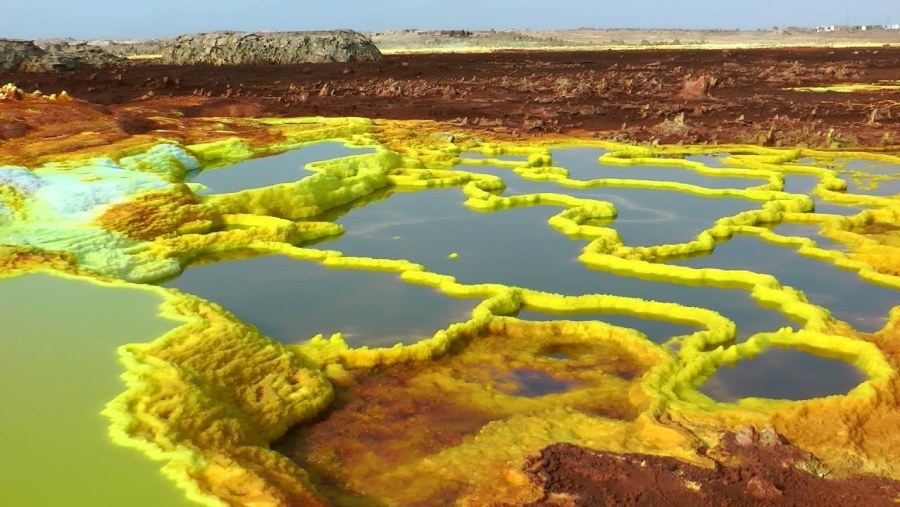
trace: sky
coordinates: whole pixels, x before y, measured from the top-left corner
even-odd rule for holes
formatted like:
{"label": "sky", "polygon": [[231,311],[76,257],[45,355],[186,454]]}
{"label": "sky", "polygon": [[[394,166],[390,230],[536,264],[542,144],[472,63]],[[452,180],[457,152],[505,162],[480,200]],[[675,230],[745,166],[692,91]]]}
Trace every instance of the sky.
{"label": "sky", "polygon": [[360,31],[382,31],[409,28],[432,29],[557,29],[587,27],[596,28],[657,28],[746,29],[833,24],[873,24],[900,23],[900,0],[628,0],[440,0],[163,0],[0,0],[0,38],[23,38],[70,37],[78,39],[171,37],[180,34],[219,30],[310,30],[348,28]]}

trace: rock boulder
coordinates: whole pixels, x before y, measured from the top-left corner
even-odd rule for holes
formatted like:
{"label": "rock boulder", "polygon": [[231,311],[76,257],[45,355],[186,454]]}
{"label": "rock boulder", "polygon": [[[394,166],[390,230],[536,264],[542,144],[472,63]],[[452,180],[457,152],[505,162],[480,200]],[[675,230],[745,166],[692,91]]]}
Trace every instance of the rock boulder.
{"label": "rock boulder", "polygon": [[38,47],[31,41],[0,39],[0,71],[14,71],[29,65],[29,62],[33,62],[43,58],[46,52]]}
{"label": "rock boulder", "polygon": [[121,65],[124,59],[111,54],[98,47],[94,47],[83,44],[69,44],[65,42],[51,44],[44,48],[39,47],[31,41],[0,39],[0,71],[16,71],[35,72],[75,70],[85,68],[106,68]]}

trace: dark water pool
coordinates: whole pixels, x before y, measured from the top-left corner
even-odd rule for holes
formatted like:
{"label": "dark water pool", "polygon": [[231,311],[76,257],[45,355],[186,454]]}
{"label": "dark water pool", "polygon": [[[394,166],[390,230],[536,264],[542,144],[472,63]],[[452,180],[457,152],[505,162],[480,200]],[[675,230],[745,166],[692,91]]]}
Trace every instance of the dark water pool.
{"label": "dark water pool", "polygon": [[[710,176],[698,173],[687,168],[645,165],[623,166],[599,164],[598,157],[602,154],[603,150],[587,148],[572,148],[552,151],[554,166],[565,168],[569,173],[570,179],[579,180],[590,180],[606,178],[651,180],[658,181],[671,181],[695,185],[710,188],[746,188],[764,184],[768,181],[763,178],[742,178],[730,176]],[[723,167],[720,163],[709,167]],[[714,156],[707,158],[717,160]]]}
{"label": "dark water pool", "polygon": [[778,234],[786,236],[802,237],[814,240],[820,248],[845,252],[849,250],[845,244],[837,242],[820,234],[820,224],[790,223],[781,223],[771,227],[772,231]]}
{"label": "dark water pool", "polygon": [[725,402],[732,402],[745,397],[752,397],[799,400],[846,393],[865,380],[865,375],[851,364],[839,360],[824,358],[793,349],[772,348],[754,358],[740,361],[733,366],[723,366],[708,380],[701,386],[700,391],[718,401]]}
{"label": "dark water pool", "polygon": [[723,168],[730,167],[723,163],[721,159],[729,154],[718,154],[716,155],[698,155],[686,156],[684,160],[699,162],[709,167],[718,168]]}
{"label": "dark water pool", "polygon": [[[386,199],[351,212],[338,220],[347,230],[346,234],[335,241],[322,244],[322,248],[340,250],[346,255],[407,259],[421,264],[432,271],[453,276],[463,283],[498,283],[569,295],[604,293],[667,301],[713,309],[736,321],[742,337],[764,330],[774,330],[791,325],[780,313],[762,308],[743,290],[692,286],[641,280],[588,269],[576,259],[586,243],[573,241],[550,228],[545,220],[559,209],[553,207],[527,207],[488,213],[473,212],[462,205],[463,198],[458,188],[415,193],[397,193]],[[663,329],[651,330],[648,334],[661,337],[669,331]],[[447,258],[450,253],[458,253],[457,259]]]}
{"label": "dark water pool", "polygon": [[829,309],[836,318],[846,321],[861,331],[872,332],[879,330],[886,323],[889,310],[900,302],[900,291],[867,282],[854,272],[840,269],[829,263],[802,256],[794,249],[771,244],[752,236],[736,235],[726,242],[718,244],[712,255],[676,261],[672,263],[694,267],[713,267],[725,269],[750,269],[754,271],[773,275],[783,284],[802,290],[810,302]]}
{"label": "dark water pool", "polygon": [[404,283],[396,274],[353,270],[328,269],[316,263],[296,260],[283,256],[265,256],[227,261],[189,268],[179,277],[164,284],[218,303],[244,321],[257,326],[263,334],[286,343],[300,342],[322,332],[327,337],[339,331],[351,346],[391,346],[397,343],[409,344],[428,337],[452,323],[468,320],[472,309],[480,301],[453,299],[433,289]]}
{"label": "dark water pool", "polygon": [[189,181],[204,184],[207,188],[201,194],[222,193],[230,193],[248,189],[259,188],[284,183],[294,182],[309,174],[303,169],[308,163],[375,152],[367,148],[350,148],[339,142],[324,142],[309,145],[290,151],[256,158],[225,167],[202,171]]}
{"label": "dark water pool", "polygon": [[[712,309],[736,322],[740,341],[757,332],[803,325],[788,321],[780,312],[761,307],[743,290],[642,280],[584,267],[577,259],[587,242],[571,240],[550,228],[546,220],[562,210],[556,206],[531,206],[485,213],[468,209],[460,187],[416,192],[389,192],[370,202],[335,213],[333,218],[345,227],[346,234],[317,247],[342,251],[345,255],[410,260],[434,272],[455,276],[462,284],[499,283],[562,294],[614,294]],[[275,256],[231,261],[191,268],[170,284],[220,303],[267,334],[284,341],[303,340],[315,334],[342,331],[352,345],[388,345],[416,341],[453,322],[464,320],[477,301],[457,301],[429,288],[406,285],[393,274],[329,270],[318,265]],[[508,183],[503,195],[551,192],[614,202],[620,215],[603,226],[614,227],[629,246],[687,242],[720,218],[761,206],[745,199],[711,199],[680,192],[610,187],[571,189],[554,183],[525,180],[508,169],[488,166],[460,165],[455,169],[498,176]],[[856,275],[752,238],[739,236],[718,246],[713,256],[677,261],[682,265],[749,269],[773,274],[784,283],[805,291],[810,299],[862,330],[881,328],[888,308],[897,301],[896,291],[862,282]],[[721,399],[744,395],[740,384],[747,375],[760,375],[772,361],[780,368],[849,379],[843,384],[803,384],[807,381],[758,382],[758,389],[749,395],[769,397],[807,397],[846,391],[859,381],[858,372],[844,362],[820,359],[808,354],[776,351],[718,373],[703,389],[715,389]],[[655,343],[695,330],[663,320],[616,315],[552,315],[523,310],[518,317],[528,320],[599,320],[643,331]],[[595,160],[604,150],[592,149],[554,150],[554,165],[604,170]],[[816,177],[787,176],[788,191],[806,193],[816,184]],[[540,387],[541,379],[531,375],[521,381],[533,396],[566,388],[556,384]],[[656,168],[670,175],[682,169]],[[781,224],[778,232],[790,232],[790,224]],[[818,202],[819,210],[834,205]],[[836,246],[815,237],[825,247]],[[858,211],[838,206],[843,213]]]}
{"label": "dark water pool", "polygon": [[856,194],[880,196],[894,196],[900,194],[900,166],[881,162],[860,160],[847,161],[842,168],[838,170],[842,178],[847,184],[847,191]]}
{"label": "dark water pool", "polygon": [[811,197],[814,202],[816,213],[840,215],[845,216],[854,215],[866,210],[866,207],[854,206],[850,206],[826,201],[816,195],[811,193],[818,183],[819,179],[818,176],[789,174],[784,176],[784,192],[807,195]]}
{"label": "dark water pool", "polygon": [[501,177],[507,185],[504,196],[537,193],[559,193],[573,196],[610,202],[616,206],[618,217],[608,226],[616,229],[625,244],[631,246],[644,246],[686,242],[695,238],[700,232],[713,226],[716,220],[745,211],[758,208],[760,204],[748,200],[731,198],[707,198],[688,193],[675,191],[621,187],[599,187],[587,189],[573,189],[550,182],[531,181],[520,177],[511,170],[488,166],[482,167],[460,165],[456,169]]}
{"label": "dark water pool", "polygon": [[804,158],[797,162],[806,165],[815,165],[836,170],[847,184],[847,192],[864,195],[885,196],[894,196],[900,193],[900,165],[892,164],[883,161],[839,159],[820,161],[810,158]]}

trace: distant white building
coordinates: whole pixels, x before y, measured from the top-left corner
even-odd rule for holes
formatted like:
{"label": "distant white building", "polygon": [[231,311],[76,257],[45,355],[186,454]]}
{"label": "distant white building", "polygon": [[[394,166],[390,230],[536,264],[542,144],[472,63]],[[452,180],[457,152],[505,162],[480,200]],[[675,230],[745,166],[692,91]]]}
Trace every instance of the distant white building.
{"label": "distant white building", "polygon": [[816,32],[833,32],[837,31],[835,25],[824,25],[820,26],[817,26],[815,29]]}

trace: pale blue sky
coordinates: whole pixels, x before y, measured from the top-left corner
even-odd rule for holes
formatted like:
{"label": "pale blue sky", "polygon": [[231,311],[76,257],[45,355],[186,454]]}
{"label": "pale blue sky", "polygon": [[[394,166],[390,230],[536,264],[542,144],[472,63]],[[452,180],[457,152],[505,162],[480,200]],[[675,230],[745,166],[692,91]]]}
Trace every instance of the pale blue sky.
{"label": "pale blue sky", "polygon": [[61,37],[92,38],[166,37],[186,33],[216,30],[302,30],[348,28],[364,31],[410,28],[536,29],[590,27],[603,28],[634,28],[638,27],[752,29],[796,25],[843,24],[849,15],[850,24],[900,23],[900,0],[631,0],[627,1],[579,0],[332,0],[325,1],[287,0],[1,0],[0,5],[0,37],[13,38]]}

